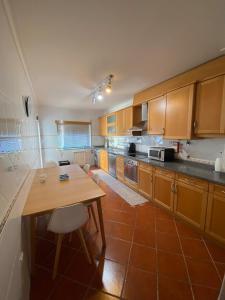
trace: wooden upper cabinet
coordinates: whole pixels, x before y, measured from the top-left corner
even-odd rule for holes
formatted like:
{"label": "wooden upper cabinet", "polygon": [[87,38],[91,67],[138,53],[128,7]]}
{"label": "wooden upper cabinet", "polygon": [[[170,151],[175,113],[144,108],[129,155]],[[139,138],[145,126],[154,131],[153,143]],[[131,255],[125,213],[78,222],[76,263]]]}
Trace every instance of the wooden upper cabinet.
{"label": "wooden upper cabinet", "polygon": [[118,136],[125,135],[129,135],[128,129],[132,127],[133,121],[133,108],[131,107],[129,107],[122,110],[116,112],[117,120],[117,134]]}
{"label": "wooden upper cabinet", "polygon": [[123,135],[124,135],[124,110],[121,110],[116,112],[117,122],[117,129],[116,131],[118,136]]}
{"label": "wooden upper cabinet", "polygon": [[112,113],[106,116],[106,124],[107,132],[107,136],[116,136],[117,124],[117,115],[116,113]]}
{"label": "wooden upper cabinet", "polygon": [[100,135],[102,136],[106,136],[107,134],[107,129],[106,120],[106,116],[103,116],[99,118]]}
{"label": "wooden upper cabinet", "polygon": [[196,109],[194,127],[194,133],[197,135],[225,134],[225,76],[223,75],[201,82],[197,84]]}
{"label": "wooden upper cabinet", "polygon": [[129,134],[128,131],[133,125],[133,107],[132,106],[125,109],[124,110],[124,120],[125,132],[127,136]]}
{"label": "wooden upper cabinet", "polygon": [[148,102],[148,133],[151,134],[160,135],[164,134],[165,128],[165,122],[166,102],[166,97],[164,96],[160,97],[159,97]]}
{"label": "wooden upper cabinet", "polygon": [[190,139],[192,135],[192,117],[193,113],[194,93],[194,86],[196,85],[192,84],[179,89],[178,89],[167,94],[166,114],[165,129],[165,133],[164,137],[168,139]]}

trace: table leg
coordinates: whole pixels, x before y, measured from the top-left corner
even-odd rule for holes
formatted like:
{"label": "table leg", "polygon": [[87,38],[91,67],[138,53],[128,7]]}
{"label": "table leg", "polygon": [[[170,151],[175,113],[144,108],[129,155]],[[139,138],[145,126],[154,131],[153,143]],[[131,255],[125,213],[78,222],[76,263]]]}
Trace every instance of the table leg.
{"label": "table leg", "polygon": [[104,226],[103,217],[101,203],[101,198],[99,198],[95,201],[97,202],[97,206],[99,218],[100,228],[102,240],[102,247],[105,248],[106,246],[105,234],[104,230]]}
{"label": "table leg", "polygon": [[31,248],[30,246],[31,258],[31,274],[34,275],[35,271],[35,262],[36,246],[36,235],[35,237],[36,231],[36,216],[34,215],[35,216],[30,216],[30,242]]}

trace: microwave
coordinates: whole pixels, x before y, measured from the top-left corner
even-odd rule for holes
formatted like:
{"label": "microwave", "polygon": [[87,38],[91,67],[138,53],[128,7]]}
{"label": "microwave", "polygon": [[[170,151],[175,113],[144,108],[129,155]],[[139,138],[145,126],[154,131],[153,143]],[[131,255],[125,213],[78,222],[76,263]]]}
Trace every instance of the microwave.
{"label": "microwave", "polygon": [[159,147],[155,146],[157,147],[150,147],[148,150],[148,158],[160,161],[170,161],[174,160],[175,155],[175,151],[174,148],[160,147]]}

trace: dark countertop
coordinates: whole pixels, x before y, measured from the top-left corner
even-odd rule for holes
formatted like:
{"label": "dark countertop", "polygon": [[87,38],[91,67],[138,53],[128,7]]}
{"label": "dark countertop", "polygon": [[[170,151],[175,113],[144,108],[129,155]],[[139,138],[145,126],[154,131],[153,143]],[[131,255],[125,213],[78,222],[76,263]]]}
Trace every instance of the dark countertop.
{"label": "dark countertop", "polygon": [[107,148],[102,147],[97,149],[101,150],[99,149],[104,149],[111,153],[124,156],[124,157],[128,157],[133,159],[147,163],[155,167],[159,167],[162,168],[179,173],[180,173],[201,179],[206,180],[210,182],[218,184],[225,185],[225,173],[219,172],[215,172],[214,170],[214,166],[197,163],[189,161],[180,160],[176,160],[171,162],[162,162],[155,160],[150,159],[148,158],[146,153],[136,153],[142,157],[132,157],[128,156],[127,152],[121,149]]}

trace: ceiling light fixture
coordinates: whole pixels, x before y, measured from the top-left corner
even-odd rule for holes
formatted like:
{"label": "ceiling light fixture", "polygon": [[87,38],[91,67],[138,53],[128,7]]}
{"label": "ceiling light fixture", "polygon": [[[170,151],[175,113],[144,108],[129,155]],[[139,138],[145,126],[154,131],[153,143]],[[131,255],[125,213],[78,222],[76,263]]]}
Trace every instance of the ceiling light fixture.
{"label": "ceiling light fixture", "polygon": [[109,75],[101,81],[93,91],[91,94],[92,99],[92,103],[94,104],[98,101],[100,101],[104,99],[103,91],[107,93],[108,94],[110,94],[112,90],[112,80],[114,76],[114,75],[111,74]]}

